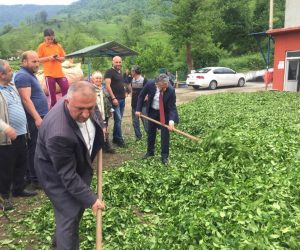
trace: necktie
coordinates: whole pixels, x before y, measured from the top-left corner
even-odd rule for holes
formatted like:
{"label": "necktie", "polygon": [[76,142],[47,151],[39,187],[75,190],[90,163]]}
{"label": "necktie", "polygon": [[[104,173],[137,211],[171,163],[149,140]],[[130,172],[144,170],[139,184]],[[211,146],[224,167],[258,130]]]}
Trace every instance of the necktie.
{"label": "necktie", "polygon": [[159,106],[160,118],[160,122],[163,124],[165,124],[165,116],[164,109],[163,98],[163,94],[164,93],[160,92],[159,99]]}

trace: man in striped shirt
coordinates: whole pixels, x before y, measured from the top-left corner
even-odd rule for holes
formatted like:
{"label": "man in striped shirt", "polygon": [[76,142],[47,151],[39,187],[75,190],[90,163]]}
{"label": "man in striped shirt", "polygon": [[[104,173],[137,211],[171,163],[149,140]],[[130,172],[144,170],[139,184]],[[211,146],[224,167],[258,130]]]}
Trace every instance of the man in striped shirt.
{"label": "man in striped shirt", "polygon": [[12,190],[12,196],[32,196],[38,194],[35,192],[24,190],[24,177],[26,169],[27,159],[26,136],[27,132],[26,123],[27,125],[26,117],[19,94],[15,87],[11,82],[12,76],[12,69],[7,61],[0,59],[0,160],[1,164],[0,173],[0,197],[1,195],[0,209],[5,210],[13,209],[13,206],[10,200],[10,190]]}

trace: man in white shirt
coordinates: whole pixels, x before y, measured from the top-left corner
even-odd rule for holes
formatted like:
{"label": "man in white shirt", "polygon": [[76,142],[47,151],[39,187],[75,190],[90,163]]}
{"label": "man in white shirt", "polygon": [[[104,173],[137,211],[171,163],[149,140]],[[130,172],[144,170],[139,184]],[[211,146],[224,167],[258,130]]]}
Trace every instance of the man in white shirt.
{"label": "man in white shirt", "polygon": [[35,156],[35,167],[38,178],[46,194],[49,198],[54,208],[56,226],[55,239],[57,249],[66,249],[79,250],[79,223],[85,208],[92,208],[94,215],[98,209],[104,209],[104,204],[90,188],[93,173],[92,162],[95,158],[100,148],[103,147],[104,139],[103,131],[104,125],[102,118],[99,111],[94,109],[96,102],[96,95],[95,88],[88,82],[83,81],[72,84],[69,89],[66,97],[61,99],[50,111],[45,117],[39,131]]}

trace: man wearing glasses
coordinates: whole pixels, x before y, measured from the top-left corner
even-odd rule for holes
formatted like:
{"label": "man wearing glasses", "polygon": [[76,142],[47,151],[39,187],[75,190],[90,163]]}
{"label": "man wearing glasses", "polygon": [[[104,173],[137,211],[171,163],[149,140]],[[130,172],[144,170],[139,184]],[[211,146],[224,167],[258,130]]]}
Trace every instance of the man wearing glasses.
{"label": "man wearing glasses", "polygon": [[156,137],[157,129],[161,129],[161,159],[163,164],[168,164],[169,158],[169,130],[174,130],[174,123],[178,123],[179,119],[176,106],[176,100],[175,89],[170,85],[169,81],[169,77],[165,74],[160,74],[156,79],[155,83],[151,82],[147,83],[139,95],[135,114],[139,117],[141,114],[142,107],[145,96],[148,95],[148,103],[147,112],[149,117],[158,121],[163,124],[168,124],[168,128],[158,125],[155,123],[149,121],[148,128],[147,153],[144,155],[143,159],[154,156],[155,141]]}
{"label": "man wearing glasses", "polygon": [[17,88],[21,98],[24,108],[25,108],[28,125],[28,128],[30,137],[28,143],[28,167],[26,175],[27,181],[30,184],[29,189],[33,190],[40,189],[40,188],[34,168],[34,156],[36,145],[38,130],[42,122],[43,118],[48,112],[48,105],[47,98],[43,91],[41,86],[35,74],[39,71],[39,59],[37,53],[34,51],[27,51],[22,54],[21,61],[21,69],[16,73],[15,80],[15,84]]}

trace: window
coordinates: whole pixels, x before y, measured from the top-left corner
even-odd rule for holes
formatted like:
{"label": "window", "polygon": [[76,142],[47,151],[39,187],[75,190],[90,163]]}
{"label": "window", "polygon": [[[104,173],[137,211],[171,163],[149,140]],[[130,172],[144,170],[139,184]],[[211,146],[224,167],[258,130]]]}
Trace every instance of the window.
{"label": "window", "polygon": [[226,74],[234,74],[236,73],[232,70],[228,68],[223,68],[223,72]]}
{"label": "window", "polygon": [[212,69],[206,68],[202,68],[204,69],[200,69],[196,70],[196,73],[206,73],[210,71]]}
{"label": "window", "polygon": [[298,68],[299,60],[289,60],[288,75],[288,80],[297,80],[297,72]]}
{"label": "window", "polygon": [[221,69],[216,69],[212,72],[215,74],[223,74],[223,72],[224,74],[223,69],[219,68]]}
{"label": "window", "polygon": [[300,51],[289,51],[288,53],[287,51],[287,56],[285,57],[289,58],[296,57],[300,57]]}

